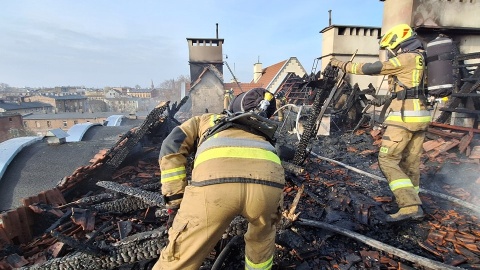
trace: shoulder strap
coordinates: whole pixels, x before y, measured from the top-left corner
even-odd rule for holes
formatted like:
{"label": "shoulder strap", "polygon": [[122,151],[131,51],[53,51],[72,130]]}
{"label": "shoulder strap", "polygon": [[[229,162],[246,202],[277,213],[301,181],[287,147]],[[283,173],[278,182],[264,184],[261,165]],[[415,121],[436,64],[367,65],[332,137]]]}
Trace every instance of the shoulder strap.
{"label": "shoulder strap", "polygon": [[275,144],[274,135],[278,126],[275,122],[260,116],[251,112],[243,113],[239,115],[229,116],[221,119],[213,126],[206,130],[202,136],[202,141],[204,141],[217,133],[233,127],[240,129],[253,134],[265,137],[270,143]]}

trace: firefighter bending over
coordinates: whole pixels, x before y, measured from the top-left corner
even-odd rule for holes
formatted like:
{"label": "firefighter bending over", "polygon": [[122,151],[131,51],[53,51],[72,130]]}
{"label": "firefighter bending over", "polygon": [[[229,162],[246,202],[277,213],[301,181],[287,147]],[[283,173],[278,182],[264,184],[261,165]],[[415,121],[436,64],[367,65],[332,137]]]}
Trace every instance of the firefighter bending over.
{"label": "firefighter bending over", "polygon": [[418,195],[420,180],[420,159],[425,133],[431,119],[430,113],[427,109],[426,98],[424,90],[425,57],[422,43],[417,37],[415,32],[406,24],[400,24],[387,31],[380,41],[380,47],[386,49],[389,53],[389,59],[384,62],[365,63],[343,62],[333,58],[330,63],[348,73],[363,75],[388,75],[390,97],[374,99],[370,103],[376,106],[388,106],[386,102],[390,103],[388,108],[389,112],[384,123],[387,127],[384,133],[378,159],[380,168],[389,182],[389,186],[395,196],[399,209],[397,213],[387,216],[387,222],[394,222],[409,219],[415,219],[423,217],[422,203]]}
{"label": "firefighter bending over", "polygon": [[[155,270],[163,269],[174,270],[198,269],[220,239],[234,217],[241,215],[249,222],[248,229],[244,236],[245,244],[245,269],[272,269],[275,245],[276,224],[280,221],[283,201],[283,189],[285,181],[284,169],[272,143],[271,132],[268,132],[269,124],[277,122],[268,119],[275,111],[275,101],[272,95],[263,88],[255,88],[238,96],[231,103],[228,114],[207,114],[193,117],[179,126],[175,127],[163,142],[160,153],[160,162],[162,190],[170,216],[168,224],[168,245],[162,249],[159,259],[153,268]],[[187,156],[196,150],[190,185],[187,186],[186,172]],[[261,129],[253,129],[244,125],[249,121],[257,121],[261,119],[267,121],[265,134]],[[266,110],[261,111],[265,118],[254,112],[260,107]]]}

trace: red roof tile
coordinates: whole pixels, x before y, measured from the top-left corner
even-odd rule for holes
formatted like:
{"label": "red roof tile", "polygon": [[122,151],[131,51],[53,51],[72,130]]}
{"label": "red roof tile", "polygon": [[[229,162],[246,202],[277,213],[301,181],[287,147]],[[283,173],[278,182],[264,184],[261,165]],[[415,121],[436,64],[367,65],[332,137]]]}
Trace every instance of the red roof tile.
{"label": "red roof tile", "polygon": [[278,63],[265,68],[262,71],[262,75],[258,81],[256,82],[263,85],[262,87],[266,88],[271,81],[273,80],[280,70],[285,64],[288,61],[286,60],[285,60]]}
{"label": "red roof tile", "polygon": [[224,89],[233,89],[234,93],[234,95],[237,95],[243,92],[245,92],[251,89],[261,87],[266,87],[266,85],[264,85],[257,83],[239,83],[240,85],[240,87],[239,87],[237,83],[233,82],[234,83],[224,83]]}

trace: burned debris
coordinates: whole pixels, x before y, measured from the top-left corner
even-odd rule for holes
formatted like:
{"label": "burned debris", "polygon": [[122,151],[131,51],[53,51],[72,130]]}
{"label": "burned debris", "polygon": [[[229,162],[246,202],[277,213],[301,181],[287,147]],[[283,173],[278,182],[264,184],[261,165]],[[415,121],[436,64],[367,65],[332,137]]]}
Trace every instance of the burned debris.
{"label": "burned debris", "polygon": [[[326,110],[321,105],[341,114],[356,106],[355,112],[362,111],[365,104],[360,104],[365,95],[357,86],[337,85],[335,70],[330,70],[331,76],[324,77],[323,84],[310,85],[305,91],[313,93],[313,114],[307,121],[301,140],[287,132],[277,133],[277,143],[295,147],[295,157],[282,161],[287,173],[287,184],[284,188],[284,219],[278,228],[277,249],[274,269],[474,269],[480,268],[479,177],[479,130],[433,122],[428,131],[429,138],[424,144],[422,171],[424,176],[420,192],[427,216],[421,221],[391,225],[385,222],[385,214],[396,210],[394,199],[378,167],[376,158],[382,133],[365,122],[355,128],[356,122],[343,125],[340,120],[330,136],[319,139],[316,135],[316,122]],[[167,218],[160,192],[158,154],[163,139],[179,121],[174,117],[185,100],[179,106],[163,103],[153,110],[142,125],[121,137],[111,149],[102,150],[90,161],[90,165],[79,168],[56,188],[23,200],[23,207],[3,213],[0,229],[0,269],[151,269],[167,239],[165,226]],[[202,269],[243,269],[243,237],[247,224],[243,218],[237,216],[224,234],[222,239],[204,262]],[[435,180],[447,163],[452,165],[450,176],[459,177],[457,167],[471,172],[464,180],[454,183]],[[347,96],[339,106],[342,91]],[[333,94],[330,90],[335,87],[339,91]]]}

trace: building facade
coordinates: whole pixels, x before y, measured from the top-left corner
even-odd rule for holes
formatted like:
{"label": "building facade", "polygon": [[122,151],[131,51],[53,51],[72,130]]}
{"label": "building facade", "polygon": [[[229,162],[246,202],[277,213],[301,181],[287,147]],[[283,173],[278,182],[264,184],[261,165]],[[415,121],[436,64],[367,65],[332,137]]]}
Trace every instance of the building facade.
{"label": "building facade", "polygon": [[25,102],[32,102],[36,101],[50,104],[54,107],[56,112],[83,112],[87,111],[88,105],[87,97],[78,95],[51,96],[46,96],[38,95],[36,96],[25,97]]}
{"label": "building facade", "polygon": [[130,89],[127,91],[127,95],[132,97],[143,98],[152,98],[152,89]]}
{"label": "building facade", "polygon": [[30,132],[39,136],[45,136],[49,130],[57,129],[61,129],[67,131],[73,126],[77,124],[86,123],[94,123],[103,125],[105,121],[112,113],[61,113],[57,114],[33,114],[27,115],[23,117],[23,125],[25,129]]}
{"label": "building facade", "polygon": [[0,113],[0,142],[2,142],[13,138],[25,136],[27,135],[27,133],[23,125],[22,118],[23,117],[19,114],[10,114]]}
{"label": "building facade", "polygon": [[[331,58],[334,57],[342,61],[347,61],[351,60],[353,54],[356,52],[353,62],[374,62],[379,60],[379,47],[378,42],[381,35],[381,27],[337,25],[330,25],[319,32],[322,34],[322,55],[321,70],[323,70],[328,64]],[[361,89],[366,89],[370,83],[376,88],[378,87],[378,76],[365,76],[348,74],[344,78],[353,86],[356,82]]]}
{"label": "building facade", "polygon": [[191,85],[189,102],[191,106],[192,115],[199,115],[207,111],[218,113],[222,112],[223,108],[224,81],[223,80],[223,54],[222,47],[225,40],[219,39],[217,33],[217,38],[187,38],[189,51],[189,58]]}
{"label": "building facade", "polygon": [[6,102],[2,100],[0,100],[0,113],[16,113],[20,114],[37,113],[49,113],[54,111],[54,107],[51,105],[46,103],[40,102]]}

